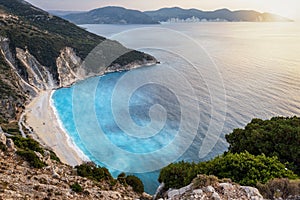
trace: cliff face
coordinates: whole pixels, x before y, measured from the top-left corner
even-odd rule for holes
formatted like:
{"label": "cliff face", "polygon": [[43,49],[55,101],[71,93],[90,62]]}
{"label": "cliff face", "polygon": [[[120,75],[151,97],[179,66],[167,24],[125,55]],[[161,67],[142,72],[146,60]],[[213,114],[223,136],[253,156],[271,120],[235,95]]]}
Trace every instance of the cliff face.
{"label": "cliff face", "polygon": [[30,85],[29,85],[20,77],[15,68],[15,63],[12,55],[9,49],[8,42],[7,38],[0,37],[0,98],[0,123],[6,123],[8,119],[12,119],[17,117],[18,113],[16,112],[22,105],[25,101],[28,96],[25,91],[32,91],[33,96],[36,93],[32,89]]}
{"label": "cliff face", "polygon": [[78,57],[72,48],[68,48],[68,47],[64,49],[61,52],[60,56],[56,60],[59,77],[59,86],[62,87],[69,85],[76,81],[80,79],[78,72],[78,68],[82,63],[82,62],[81,58]]}
{"label": "cliff face", "polygon": [[[142,65],[156,62],[155,58],[144,53],[128,49],[117,42],[106,39],[88,32],[66,21],[39,9],[22,0],[0,0],[0,67],[1,73],[0,88],[0,124],[18,118],[19,114],[16,112],[21,112],[22,108],[26,101],[36,96],[39,91],[68,86],[76,81],[97,75],[101,75],[107,72],[126,70]],[[87,65],[82,61],[91,57],[90,52],[100,44],[106,44],[105,48],[95,52],[97,62],[91,61]]]}

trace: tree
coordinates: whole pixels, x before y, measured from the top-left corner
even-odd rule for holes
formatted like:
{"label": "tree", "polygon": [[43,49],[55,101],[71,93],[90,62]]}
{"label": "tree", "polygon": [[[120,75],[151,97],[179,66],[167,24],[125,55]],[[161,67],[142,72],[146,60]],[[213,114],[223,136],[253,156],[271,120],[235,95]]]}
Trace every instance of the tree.
{"label": "tree", "polygon": [[275,117],[270,120],[253,119],[244,129],[235,129],[233,132],[226,136],[226,141],[230,144],[229,148],[229,152],[236,153],[247,151],[254,155],[266,154],[265,155],[270,157],[277,156],[282,163],[289,162],[288,168],[292,170],[300,176],[300,118],[296,117],[287,118],[279,117]]}

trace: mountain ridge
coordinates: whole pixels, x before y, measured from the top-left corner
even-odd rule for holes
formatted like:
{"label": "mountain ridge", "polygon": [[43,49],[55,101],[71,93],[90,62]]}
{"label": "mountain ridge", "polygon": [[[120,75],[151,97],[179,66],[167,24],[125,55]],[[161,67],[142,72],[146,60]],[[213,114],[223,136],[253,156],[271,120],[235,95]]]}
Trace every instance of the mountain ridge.
{"label": "mountain ridge", "polygon": [[137,10],[127,9],[123,7],[112,6],[104,7],[84,12],[68,14],[69,15],[59,15],[63,18],[77,24],[157,24],[163,22],[183,22],[187,21],[189,22],[212,21],[244,22],[290,22],[293,20],[270,13],[263,13],[252,10],[238,10],[232,11],[226,8],[214,10],[215,11],[205,11],[194,8],[189,9],[185,9],[178,7],[162,8],[157,10],[151,11],[146,11],[142,12]]}
{"label": "mountain ridge", "polygon": [[116,24],[156,24],[159,22],[154,21],[147,15],[140,11],[136,10],[128,9],[121,7],[112,6],[108,6],[108,7],[99,8],[91,10],[87,12],[76,14],[69,14],[62,17],[73,22],[77,24],[95,23],[98,24],[109,24],[107,23]]}
{"label": "mountain ridge", "polygon": [[250,22],[260,22],[293,21],[281,16],[269,13],[262,13],[252,10],[238,10],[232,11],[226,8],[214,10],[215,11],[204,11],[197,9],[193,8],[189,9],[185,9],[178,7],[171,7],[169,8],[164,8],[152,11],[145,11],[146,14],[152,17],[152,19],[160,21],[167,21],[173,18],[178,18],[184,20],[194,17],[200,20],[208,20],[206,21],[220,19],[231,22],[247,21]]}

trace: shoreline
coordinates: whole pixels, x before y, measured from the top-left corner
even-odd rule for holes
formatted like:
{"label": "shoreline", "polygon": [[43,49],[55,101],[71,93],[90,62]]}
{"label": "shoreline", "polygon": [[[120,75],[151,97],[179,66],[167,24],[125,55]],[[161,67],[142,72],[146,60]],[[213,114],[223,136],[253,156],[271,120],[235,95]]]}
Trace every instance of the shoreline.
{"label": "shoreline", "polygon": [[148,62],[148,63],[132,65],[129,70],[127,68],[120,70],[108,70],[101,74],[90,76],[85,77],[85,79],[79,80],[73,80],[70,84],[60,87],[47,90],[39,91],[37,96],[32,99],[25,107],[25,113],[24,111],[25,119],[25,124],[33,129],[32,133],[33,138],[39,142],[39,143],[55,152],[62,162],[71,166],[79,165],[90,160],[84,153],[76,144],[69,135],[65,129],[60,119],[57,111],[53,103],[52,96],[53,92],[58,89],[62,88],[66,88],[70,87],[75,84],[86,79],[96,76],[104,76],[108,74],[113,73],[134,70],[143,67],[150,67],[161,63],[155,60],[155,62]]}
{"label": "shoreline", "polygon": [[79,165],[86,161],[90,161],[87,157],[72,140],[66,131],[65,131],[63,126],[57,115],[55,107],[52,104],[52,100],[51,98],[54,90],[47,90],[39,92],[38,96],[36,97],[27,105],[25,110],[26,122],[27,125],[33,128],[34,132],[34,138],[45,146],[49,148],[56,153],[62,162],[71,166]]}

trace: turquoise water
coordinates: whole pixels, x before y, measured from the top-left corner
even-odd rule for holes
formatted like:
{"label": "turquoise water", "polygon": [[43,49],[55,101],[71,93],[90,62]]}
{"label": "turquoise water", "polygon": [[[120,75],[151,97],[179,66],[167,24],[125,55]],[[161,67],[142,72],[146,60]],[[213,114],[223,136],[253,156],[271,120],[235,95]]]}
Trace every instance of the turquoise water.
{"label": "turquoise water", "polygon": [[[300,27],[293,23],[279,24],[273,23],[205,23],[203,24],[184,24],[152,26],[85,25],[92,32],[109,37],[126,29],[126,34],[120,34],[113,37],[129,47],[134,48],[143,43],[145,51],[153,55],[161,61],[160,65],[145,67],[126,72],[111,73],[101,77],[95,77],[79,82],[71,87],[57,90],[52,96],[55,108],[64,127],[77,146],[93,161],[102,166],[106,166],[116,177],[121,171],[137,175],[143,180],[147,192],[153,193],[158,185],[157,180],[160,168],[172,162],[181,160],[196,161],[206,160],[224,152],[227,148],[225,134],[230,133],[233,129],[242,127],[254,117],[266,119],[276,115],[287,116],[300,115],[300,59],[297,52],[300,47]],[[179,34],[173,30],[186,34],[186,37]],[[130,32],[136,28],[144,28],[141,30]],[[202,48],[192,44],[197,42]],[[165,27],[172,32],[166,32]]]}

